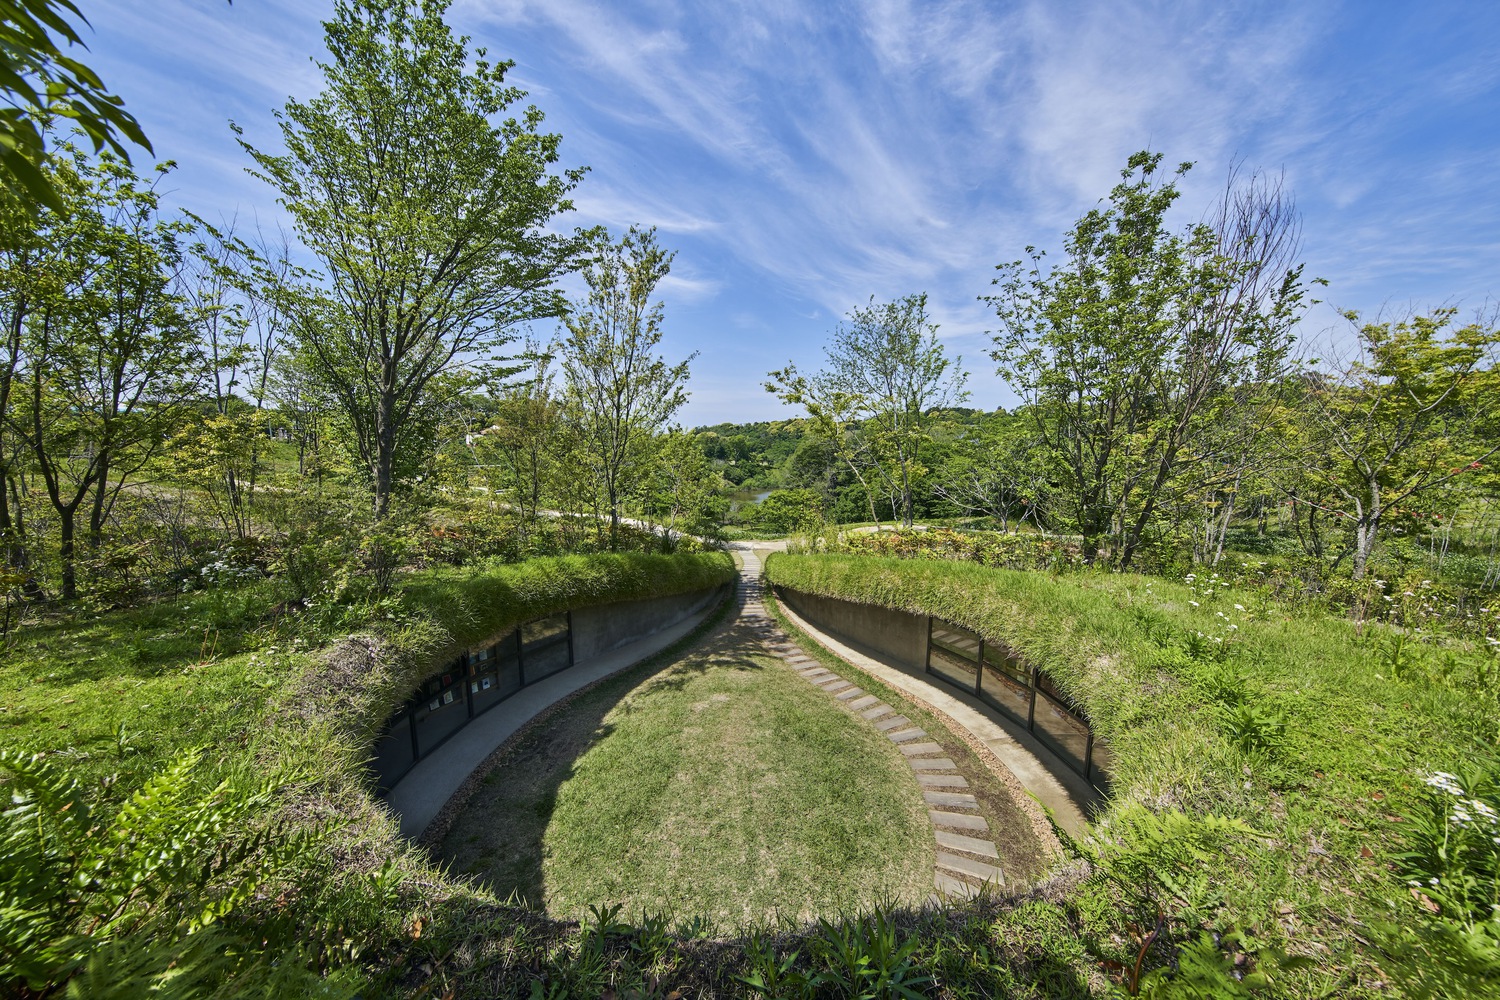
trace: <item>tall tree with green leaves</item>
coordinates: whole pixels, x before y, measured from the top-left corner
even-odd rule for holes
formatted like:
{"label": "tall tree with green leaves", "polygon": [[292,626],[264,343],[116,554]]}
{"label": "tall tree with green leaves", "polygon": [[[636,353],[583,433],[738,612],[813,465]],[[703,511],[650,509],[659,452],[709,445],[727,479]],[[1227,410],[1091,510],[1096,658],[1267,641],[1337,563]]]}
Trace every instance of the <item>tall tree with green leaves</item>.
{"label": "tall tree with green leaves", "polygon": [[63,213],[44,212],[37,218],[29,265],[7,274],[18,282],[8,290],[20,349],[13,371],[7,429],[19,439],[57,517],[62,597],[77,595],[77,528],[80,515],[86,517],[86,543],[98,550],[116,500],[138,472],[160,451],[166,434],[178,424],[184,404],[199,391],[203,367],[198,342],[174,283],[183,262],[188,223],[160,218],[155,187],[138,179],[126,164],[107,155],[95,162],[74,149],[71,162],[58,165],[58,189],[69,191]]}
{"label": "tall tree with green leaves", "polygon": [[634,227],[617,243],[601,232],[597,237],[593,258],[584,271],[588,292],[565,317],[567,333],[558,347],[569,414],[578,432],[581,459],[595,488],[600,515],[608,515],[610,547],[617,547],[624,504],[647,480],[651,467],[649,445],[688,398],[689,365],[696,354],[674,365],[655,353],[663,337],[664,304],[653,298],[657,285],[669,272],[674,254],[657,244],[654,228],[642,231]]}
{"label": "tall tree with green leaves", "polygon": [[242,143],[291,216],[296,235],[321,263],[322,281],[302,287],[295,328],[315,373],[338,404],[351,429],[355,456],[368,474],[376,519],[385,518],[394,491],[422,458],[430,384],[455,365],[494,369],[493,353],[513,338],[510,329],[520,321],[561,314],[565,302],[553,282],[575,266],[584,238],[554,232],[555,217],[572,208],[566,196],[584,174],[581,169],[553,173],[561,136],[542,132],[543,114],[533,106],[502,119],[526,94],[504,82],[512,63],[469,59],[466,37],[455,38],[444,19],[448,0],[338,0],[324,30],[331,61],[320,63],[327,89],[309,102],[290,101],[278,116],[287,153],[276,155]]}
{"label": "tall tree with green leaves", "polygon": [[1330,359],[1301,379],[1303,391],[1287,411],[1283,441],[1297,445],[1288,454],[1295,483],[1304,480],[1313,485],[1311,500],[1305,489],[1298,499],[1303,505],[1311,503],[1351,528],[1350,554],[1353,579],[1363,579],[1382,527],[1392,512],[1451,484],[1477,478],[1500,451],[1500,373],[1492,366],[1500,349],[1500,325],[1493,316],[1450,330],[1456,310],[1448,308],[1402,320],[1359,324],[1356,313],[1347,316],[1357,326],[1358,354],[1341,361]]}
{"label": "tall tree with green leaves", "polygon": [[913,483],[925,470],[921,463],[922,446],[930,439],[931,411],[959,404],[968,397],[961,358],[948,358],[926,311],[927,295],[921,292],[886,303],[871,302],[850,312],[847,322],[840,324],[825,351],[825,364],[818,374],[807,378],[792,365],[770,373],[766,389],[786,402],[803,406],[823,433],[831,437],[873,500],[870,476],[882,481],[903,524],[913,524]]}
{"label": "tall tree with green leaves", "polygon": [[1031,406],[1040,436],[1062,466],[1063,478],[1055,497],[1082,535],[1085,558],[1092,563],[1108,541],[1118,566],[1128,567],[1159,510],[1189,472],[1212,458],[1193,446],[1199,431],[1224,406],[1270,405],[1242,390],[1276,387],[1290,369],[1291,331],[1304,306],[1298,214],[1278,181],[1255,175],[1242,182],[1232,171],[1223,196],[1209,217],[1178,234],[1169,230],[1165,216],[1180,194],[1176,182],[1192,165],[1182,163],[1171,178],[1162,177],[1161,155],[1141,151],[1131,156],[1106,204],[1085,214],[1068,235],[1061,264],[1045,268],[1042,254],[1028,247],[1029,260],[998,265],[997,293],[986,298],[1002,322],[992,353],[1001,374]]}

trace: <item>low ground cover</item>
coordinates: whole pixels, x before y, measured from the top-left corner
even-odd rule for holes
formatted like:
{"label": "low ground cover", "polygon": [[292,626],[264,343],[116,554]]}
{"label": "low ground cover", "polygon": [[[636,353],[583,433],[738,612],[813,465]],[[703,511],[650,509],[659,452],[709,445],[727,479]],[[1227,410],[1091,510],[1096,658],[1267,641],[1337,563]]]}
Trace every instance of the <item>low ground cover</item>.
{"label": "low ground cover", "polygon": [[[777,585],[946,618],[1012,647],[1053,673],[1116,747],[1115,798],[1086,854],[1099,861],[1107,889],[1075,898],[1086,930],[1128,968],[1136,958],[1129,927],[1135,926],[1147,953],[1163,936],[1150,930],[1161,919],[1184,946],[1201,931],[1222,942],[1232,930],[1310,958],[1311,967],[1288,972],[1297,996],[1335,988],[1367,993],[1396,977],[1421,996],[1422,967],[1448,969],[1468,963],[1467,994],[1495,990],[1497,969],[1483,910],[1437,903],[1429,889],[1406,884],[1415,817],[1431,810],[1433,772],[1469,772],[1488,755],[1496,720],[1493,694],[1436,684],[1382,667],[1389,630],[1276,601],[1217,575],[1174,582],[1136,575],[1018,573],[961,562],[832,555],[774,555],[766,574]],[[1461,963],[1432,942],[1444,933],[1410,931],[1428,918],[1451,919],[1469,954]],[[1453,656],[1489,657],[1484,640],[1453,639]],[[1463,790],[1462,801],[1483,801],[1484,779],[1476,777]],[[1182,953],[1159,949],[1155,961]]]}
{"label": "low ground cover", "polygon": [[874,905],[918,905],[931,891],[933,846],[922,797],[899,751],[869,725],[820,695],[734,625],[686,656],[644,677],[638,669],[602,683],[519,740],[506,761],[490,774],[445,839],[439,854],[458,871],[474,874],[501,898],[514,894],[560,918],[583,919],[591,906],[619,905],[629,916],[660,913],[706,918],[724,930],[785,919],[802,922]]}

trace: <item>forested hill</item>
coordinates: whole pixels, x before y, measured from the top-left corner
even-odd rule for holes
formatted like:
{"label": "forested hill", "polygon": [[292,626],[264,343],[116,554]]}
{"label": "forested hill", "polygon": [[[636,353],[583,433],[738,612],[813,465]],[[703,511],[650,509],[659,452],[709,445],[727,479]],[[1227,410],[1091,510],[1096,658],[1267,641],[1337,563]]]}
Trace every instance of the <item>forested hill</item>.
{"label": "forested hill", "polygon": [[[828,489],[828,483],[851,479],[831,444],[805,417],[785,420],[742,423],[724,423],[694,428],[693,432],[708,458],[717,465],[729,484],[745,489],[812,488]],[[949,440],[973,438],[991,423],[1011,420],[1002,409],[992,412],[972,408],[958,407],[930,412],[942,438]]]}

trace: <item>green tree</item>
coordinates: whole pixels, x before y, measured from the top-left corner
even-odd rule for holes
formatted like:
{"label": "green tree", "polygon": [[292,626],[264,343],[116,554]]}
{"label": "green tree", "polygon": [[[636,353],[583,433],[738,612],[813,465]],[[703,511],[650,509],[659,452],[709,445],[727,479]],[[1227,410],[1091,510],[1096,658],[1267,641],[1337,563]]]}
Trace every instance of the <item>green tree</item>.
{"label": "green tree", "polygon": [[1500,338],[1500,323],[1480,321],[1449,331],[1456,311],[1450,308],[1402,321],[1358,324],[1359,355],[1306,374],[1297,407],[1287,412],[1290,423],[1285,439],[1302,445],[1290,454],[1296,474],[1314,483],[1313,499],[1300,498],[1350,525],[1353,579],[1363,579],[1382,525],[1393,509],[1462,479],[1473,478],[1500,449],[1500,374],[1491,367]]}
{"label": "green tree", "polygon": [[998,414],[985,421],[976,433],[961,440],[949,460],[939,467],[935,491],[966,513],[985,515],[999,521],[1002,531],[1008,531],[1013,518],[1018,525],[1029,517],[1038,528],[1042,527],[1042,508],[1047,489],[1050,460],[1045,449],[1041,447],[1029,418]]}
{"label": "green tree", "polygon": [[883,483],[903,524],[910,526],[913,519],[913,484],[923,472],[921,449],[930,438],[931,411],[961,403],[967,396],[961,358],[949,359],[936,336],[937,326],[927,319],[925,292],[889,302],[856,307],[836,330],[821,372],[811,377],[800,374],[794,365],[770,373],[765,389],[786,402],[803,406],[816,426],[834,445],[870,496],[872,519],[878,521],[873,503],[872,479]]}
{"label": "green tree", "polygon": [[599,514],[608,514],[610,547],[617,547],[623,504],[643,486],[650,471],[649,444],[688,399],[689,365],[695,355],[673,366],[654,352],[662,340],[663,303],[651,300],[657,284],[668,274],[673,256],[656,243],[654,228],[643,231],[633,228],[616,244],[603,233],[597,239],[594,258],[583,271],[589,293],[565,317],[567,332],[559,347],[569,416],[578,431],[580,455],[595,489]]}
{"label": "green tree", "polygon": [[430,383],[456,364],[483,367],[517,322],[561,313],[564,303],[553,282],[574,266],[582,238],[549,230],[583,171],[549,172],[558,157],[559,135],[540,132],[543,116],[534,106],[495,124],[525,93],[503,82],[511,63],[468,62],[467,38],[455,38],[444,20],[447,0],[338,0],[324,31],[332,61],[320,63],[327,89],[309,102],[290,101],[278,116],[287,154],[273,155],[241,142],[290,214],[297,236],[322,264],[322,283],[301,288],[295,327],[311,369],[337,403],[352,431],[353,451],[369,477],[377,520],[386,516],[393,492],[422,456]]}
{"label": "green tree", "polygon": [[664,543],[670,546],[679,532],[702,534],[714,529],[715,519],[727,511],[727,502],[722,495],[726,484],[722,476],[711,467],[696,435],[674,428],[656,441],[655,469],[651,491],[651,504],[663,530]]}
{"label": "green tree", "polygon": [[0,176],[17,206],[31,213],[41,207],[63,212],[66,202],[56,174],[45,169],[49,127],[58,120],[67,121],[91,141],[96,154],[107,148],[129,163],[128,141],[151,152],[151,146],[136,121],[124,108],[120,98],[107,92],[104,83],[91,69],[58,46],[57,38],[68,48],[87,48],[68,17],[89,24],[72,0],[6,0],[0,7],[0,93],[7,106],[0,108]]}
{"label": "green tree", "polygon": [[57,516],[64,599],[77,596],[76,547],[78,515],[86,511],[88,545],[97,550],[115,501],[130,480],[160,451],[166,433],[178,422],[183,404],[200,389],[201,354],[173,282],[183,262],[182,238],[189,230],[187,223],[160,219],[156,191],[136,177],[127,165],[107,155],[94,162],[75,150],[70,163],[57,167],[59,189],[69,189],[65,212],[42,212],[32,237],[29,262],[16,260],[11,302],[19,334],[19,360],[9,377],[21,390],[7,415],[9,428],[21,441]]}
{"label": "green tree", "polygon": [[518,532],[523,552],[559,471],[559,458],[567,452],[567,428],[555,385],[552,353],[537,342],[528,342],[523,357],[532,365],[523,378],[505,386],[493,402],[492,420],[476,437],[474,448],[478,461],[490,470],[489,482],[513,504],[518,518]]}
{"label": "green tree", "polygon": [[817,492],[808,489],[773,490],[755,509],[755,523],[764,529],[784,534],[800,531],[814,530],[822,521],[822,501]]}
{"label": "green tree", "polygon": [[1056,496],[1083,536],[1085,558],[1092,563],[1108,538],[1119,566],[1128,567],[1155,515],[1185,474],[1209,457],[1194,446],[1200,431],[1226,405],[1269,405],[1250,395],[1230,396],[1231,391],[1278,385],[1290,367],[1291,330],[1305,303],[1301,264],[1297,264],[1299,224],[1294,207],[1278,182],[1255,175],[1242,184],[1233,172],[1214,214],[1178,235],[1167,230],[1166,214],[1179,196],[1177,181],[1192,165],[1182,163],[1169,181],[1161,176],[1161,155],[1142,152],[1132,155],[1106,205],[1086,212],[1066,238],[1063,263],[1044,269],[1043,255],[1028,247],[1029,260],[998,265],[997,294],[987,297],[1003,325],[992,354],[1002,375],[1031,406],[1039,433],[1064,473]]}

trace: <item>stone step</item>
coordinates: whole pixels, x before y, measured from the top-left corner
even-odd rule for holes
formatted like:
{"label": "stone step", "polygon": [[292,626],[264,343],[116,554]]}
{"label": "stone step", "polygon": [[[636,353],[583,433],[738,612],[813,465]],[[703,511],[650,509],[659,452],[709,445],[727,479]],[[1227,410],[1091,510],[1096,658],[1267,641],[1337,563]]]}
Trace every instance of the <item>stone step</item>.
{"label": "stone step", "polygon": [[875,720],[890,714],[893,710],[890,706],[883,704],[879,704],[861,712],[862,716],[869,720]]}
{"label": "stone step", "polygon": [[946,771],[957,770],[956,765],[950,758],[914,758],[907,761],[914,770],[921,771]]}
{"label": "stone step", "polygon": [[913,727],[909,729],[888,732],[887,736],[892,742],[901,743],[922,737],[927,735],[923,729]]}
{"label": "stone step", "polygon": [[970,785],[961,775],[918,773],[916,777],[919,785],[925,789],[950,788],[966,788]]}
{"label": "stone step", "polygon": [[988,864],[940,851],[936,855],[937,867],[976,878],[983,882],[992,882],[999,885],[1004,885],[1003,874],[999,868]]}
{"label": "stone step", "polygon": [[[980,832],[988,831],[987,821],[981,816],[967,813],[958,813],[929,809],[929,817],[932,823],[936,826]],[[943,793],[926,793],[930,795]]]}
{"label": "stone step", "polygon": [[856,687],[852,687],[836,695],[837,699],[843,701],[849,701],[864,694],[863,690]]}
{"label": "stone step", "polygon": [[882,732],[888,731],[906,726],[910,724],[910,720],[903,716],[898,715],[888,718],[882,718],[875,723],[875,727]]}
{"label": "stone step", "polygon": [[995,845],[992,841],[942,830],[937,830],[935,834],[938,845],[951,850],[961,851],[980,856],[998,859],[998,853]]}
{"label": "stone step", "polygon": [[967,793],[936,791],[924,791],[924,800],[930,805],[948,808],[978,808],[977,799],[972,795]]}
{"label": "stone step", "polygon": [[968,899],[978,895],[978,890],[974,885],[941,872],[935,872],[934,883],[939,892],[946,896]]}
{"label": "stone step", "polygon": [[836,677],[836,674],[823,668],[802,673],[804,678],[815,684],[828,679]]}
{"label": "stone step", "polygon": [[867,695],[856,701],[851,703],[851,708],[862,711],[880,703],[879,698],[873,695]]}
{"label": "stone step", "polygon": [[944,753],[943,749],[937,742],[908,743],[900,747],[901,752],[908,757],[920,756],[922,755]]}
{"label": "stone step", "polygon": [[843,678],[837,678],[836,680],[822,683],[816,686],[822,687],[827,692],[832,694],[841,692],[853,687],[852,683]]}

